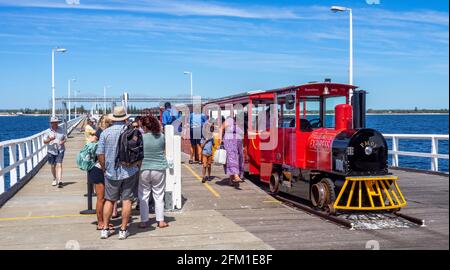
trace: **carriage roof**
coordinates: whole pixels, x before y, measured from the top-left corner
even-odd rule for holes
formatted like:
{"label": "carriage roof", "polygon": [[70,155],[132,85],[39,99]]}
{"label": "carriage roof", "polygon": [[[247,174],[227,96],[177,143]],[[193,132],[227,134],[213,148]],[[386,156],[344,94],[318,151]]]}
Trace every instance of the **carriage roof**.
{"label": "carriage roof", "polygon": [[289,93],[293,91],[300,90],[304,90],[300,92],[302,92],[304,96],[308,96],[307,92],[311,92],[309,95],[317,96],[317,92],[322,93],[326,85],[330,90],[337,89],[342,91],[346,91],[358,88],[357,86],[347,84],[343,84],[328,82],[323,82],[319,83],[317,82],[314,82],[301,85],[296,85],[268,90],[258,90],[245,92],[220,98],[210,100],[206,103],[222,103],[228,101],[228,102],[241,103],[247,102],[251,99],[260,97],[264,95],[277,94]]}

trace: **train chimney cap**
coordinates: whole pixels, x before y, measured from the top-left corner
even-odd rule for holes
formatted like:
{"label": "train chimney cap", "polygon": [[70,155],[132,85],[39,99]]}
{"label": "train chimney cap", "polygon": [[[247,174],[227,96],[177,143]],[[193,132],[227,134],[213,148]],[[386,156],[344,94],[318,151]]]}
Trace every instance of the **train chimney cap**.
{"label": "train chimney cap", "polygon": [[326,83],[331,83],[331,78],[325,78],[324,81]]}

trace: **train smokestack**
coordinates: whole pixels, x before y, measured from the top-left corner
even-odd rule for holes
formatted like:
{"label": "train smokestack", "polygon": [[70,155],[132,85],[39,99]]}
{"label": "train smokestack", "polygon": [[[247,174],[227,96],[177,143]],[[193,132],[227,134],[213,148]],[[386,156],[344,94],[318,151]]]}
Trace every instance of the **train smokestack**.
{"label": "train smokestack", "polygon": [[357,90],[353,92],[352,101],[351,101],[353,109],[353,127],[354,129],[358,129],[365,128],[366,126],[366,96],[367,92],[363,90]]}

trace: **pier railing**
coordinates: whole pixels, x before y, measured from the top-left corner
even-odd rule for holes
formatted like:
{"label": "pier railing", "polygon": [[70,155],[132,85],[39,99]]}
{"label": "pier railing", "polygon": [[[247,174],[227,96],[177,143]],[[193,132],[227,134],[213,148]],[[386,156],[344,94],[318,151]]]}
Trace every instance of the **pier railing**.
{"label": "pier railing", "polygon": [[[9,176],[9,185],[10,189],[19,189],[21,185],[20,184],[29,180],[42,166],[45,163],[47,154],[47,148],[44,143],[44,136],[48,131],[48,129],[34,135],[24,138],[11,140],[0,142],[0,207],[2,204],[2,195],[5,191],[5,182],[6,176]],[[84,119],[80,117],[71,120],[65,123],[59,125],[65,128],[67,135]],[[5,168],[5,153],[9,158],[9,163]]]}
{"label": "pier railing", "polygon": [[[407,156],[414,157],[431,158],[431,165],[430,167],[431,171],[439,171],[439,167],[438,163],[439,159],[449,159],[449,154],[439,154],[439,140],[449,140],[449,135],[420,134],[383,134],[386,139],[392,139],[392,149],[388,153],[392,156],[392,160],[391,165],[394,167],[399,167],[399,156]],[[399,139],[418,140],[431,140],[431,150],[429,153],[423,152],[419,152],[403,151],[399,149]]]}

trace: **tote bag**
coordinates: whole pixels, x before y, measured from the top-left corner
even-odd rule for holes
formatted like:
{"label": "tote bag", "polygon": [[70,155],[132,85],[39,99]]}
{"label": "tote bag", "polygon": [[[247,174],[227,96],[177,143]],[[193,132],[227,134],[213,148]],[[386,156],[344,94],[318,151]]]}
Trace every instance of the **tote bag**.
{"label": "tote bag", "polygon": [[227,158],[227,154],[226,150],[221,147],[221,148],[215,151],[214,158],[214,163],[218,165],[225,165],[226,163]]}

